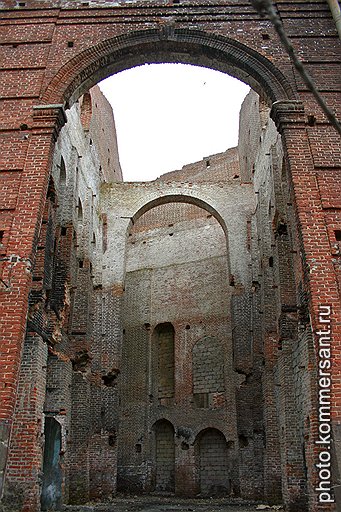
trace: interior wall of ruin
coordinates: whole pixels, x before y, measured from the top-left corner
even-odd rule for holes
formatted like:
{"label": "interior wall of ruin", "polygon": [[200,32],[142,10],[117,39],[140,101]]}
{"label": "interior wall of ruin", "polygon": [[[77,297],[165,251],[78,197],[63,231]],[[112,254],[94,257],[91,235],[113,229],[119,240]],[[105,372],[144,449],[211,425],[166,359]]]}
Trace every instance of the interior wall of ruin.
{"label": "interior wall of ruin", "polygon": [[[7,500],[22,488],[31,501],[38,503],[43,489],[42,508],[50,507],[49,484],[54,488],[53,505],[60,502],[81,503],[114,495],[117,487],[125,492],[174,492],[185,496],[219,494],[279,502],[282,496],[304,510],[306,503],[307,458],[311,449],[306,433],[312,403],[313,379],[306,369],[312,365],[312,339],[295,263],[297,237],[280,136],[268,116],[267,106],[252,92],[242,106],[239,146],[166,174],[153,183],[123,184],[116,145],[112,145],[113,121],[107,124],[110,108],[96,87],[68,112],[68,121],[57,142],[34,274],[27,338],[25,343],[8,474]],[[22,417],[28,413],[22,404],[33,393],[40,394],[29,414],[35,429],[27,435],[36,451],[35,470],[30,481],[19,476],[16,467],[17,455],[22,449]],[[53,467],[53,448],[48,449],[53,439],[60,448],[61,473]],[[40,386],[27,388],[28,373]],[[43,469],[44,477],[40,487],[36,485],[37,474]],[[295,450],[288,455],[287,446],[295,442]],[[159,204],[157,199],[168,195],[170,199]],[[216,468],[209,475],[207,465]]]}
{"label": "interior wall of ruin", "polygon": [[[129,236],[123,314],[124,331],[120,391],[121,401],[118,466],[120,487],[124,489],[154,490],[158,488],[155,453],[155,424],[166,419],[174,429],[175,466],[173,487],[176,493],[185,495],[198,494],[200,490],[196,466],[195,446],[200,433],[212,425],[222,433],[230,448],[226,462],[230,466],[225,476],[225,493],[232,479],[237,490],[236,450],[236,417],[234,399],[234,375],[232,369],[232,340],[230,310],[231,291],[229,276],[226,236],[216,219],[206,211],[193,205],[175,202],[156,207],[145,214],[134,224]],[[213,481],[211,493],[218,492]],[[163,327],[168,324],[171,329],[170,333]],[[232,466],[236,471],[232,476]]]}

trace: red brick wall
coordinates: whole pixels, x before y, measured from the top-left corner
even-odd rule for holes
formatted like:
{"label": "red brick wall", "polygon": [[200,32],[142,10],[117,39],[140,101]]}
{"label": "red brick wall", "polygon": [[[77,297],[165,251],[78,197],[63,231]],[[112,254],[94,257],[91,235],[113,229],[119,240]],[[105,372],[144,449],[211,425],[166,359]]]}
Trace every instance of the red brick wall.
{"label": "red brick wall", "polygon": [[[251,6],[232,2],[212,6],[208,1],[198,5],[172,5],[158,4],[142,7],[138,4],[84,6],[81,2],[67,2],[61,7],[52,1],[40,2],[26,0],[24,8],[11,0],[1,2],[1,55],[4,68],[1,72],[1,131],[0,184],[7,193],[1,194],[0,229],[3,234],[0,289],[1,299],[0,355],[3,368],[0,393],[0,417],[5,444],[9,438],[16,398],[20,385],[19,369],[24,360],[22,356],[33,267],[37,259],[36,273],[42,276],[38,243],[44,211],[55,140],[64,121],[62,109],[55,105],[74,102],[101,78],[121,69],[144,62],[171,60],[196,63],[227,71],[246,81],[271,103],[278,99],[271,111],[282,137],[287,174],[288,196],[293,244],[293,264],[295,285],[308,299],[312,328],[317,329],[319,304],[327,304],[332,306],[333,350],[333,426],[336,439],[341,415],[340,391],[341,381],[338,363],[340,356],[340,336],[339,255],[335,253],[333,231],[339,229],[340,165],[340,138],[328,122],[290,62],[268,20],[259,18]],[[339,84],[340,69],[336,58],[339,54],[340,44],[327,4],[321,1],[300,3],[279,1],[276,5],[286,30],[327,101],[340,117]],[[314,482],[313,468],[317,453],[317,447],[311,449],[308,465]],[[316,436],[316,414],[310,417],[310,437]],[[265,359],[271,362],[273,355],[270,335]],[[316,497],[311,490],[310,497],[311,510],[316,509]],[[315,116],[316,121],[314,127],[307,123],[307,115]],[[34,395],[34,410],[40,410],[40,399]],[[34,451],[29,467],[37,467]],[[312,373],[317,363],[310,359],[309,364]],[[5,460],[3,456],[0,471],[4,470]],[[45,109],[33,109],[39,105],[45,105]]]}

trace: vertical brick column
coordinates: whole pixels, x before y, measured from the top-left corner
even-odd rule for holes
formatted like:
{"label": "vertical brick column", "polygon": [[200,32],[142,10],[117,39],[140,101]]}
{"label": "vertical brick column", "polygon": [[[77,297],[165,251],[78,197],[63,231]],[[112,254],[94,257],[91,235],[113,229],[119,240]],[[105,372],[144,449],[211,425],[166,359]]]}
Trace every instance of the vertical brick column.
{"label": "vertical brick column", "polygon": [[22,358],[18,381],[17,391],[18,395],[15,408],[10,443],[10,449],[7,464],[3,503],[3,511],[19,510],[23,512],[34,512],[39,509],[40,505],[42,460],[43,456],[43,426],[42,422],[46,383],[46,376],[47,346],[41,337],[30,332],[26,337],[22,354]]}
{"label": "vertical brick column", "polygon": [[0,341],[0,358],[3,370],[1,375],[0,390],[0,485],[2,495],[9,440],[16,397],[19,371],[24,337],[25,333],[28,302],[28,296],[31,284],[33,266],[47,191],[50,163],[54,142],[61,128],[66,120],[65,114],[61,105],[48,105],[34,108],[31,128],[28,135],[29,139],[25,162],[21,175],[20,183],[6,255],[3,266],[2,279],[6,284],[1,290]]}
{"label": "vertical brick column", "polygon": [[[283,144],[293,191],[296,213],[299,229],[300,245],[306,291],[310,299],[310,311],[312,327],[315,334],[319,327],[319,306],[324,305],[332,306],[332,350],[333,354],[332,379],[332,423],[335,441],[337,442],[341,423],[341,373],[339,367],[341,345],[340,320],[340,299],[336,276],[332,262],[330,245],[313,159],[308,132],[309,128],[306,123],[303,106],[300,101],[282,100],[274,103],[270,114],[283,138]],[[314,465],[319,462],[318,458],[319,448],[315,443],[318,433],[318,405],[316,399],[316,410],[312,412],[310,422],[309,443],[307,465],[311,485],[315,487],[317,483],[317,474]],[[318,151],[322,152],[335,144],[334,132],[326,129],[325,134],[325,139],[319,141]],[[311,492],[310,510],[320,510],[317,500],[317,492]],[[341,454],[336,453],[335,462],[340,469],[341,459]],[[324,510],[333,510],[333,505],[325,505]],[[317,337],[315,343],[316,355],[318,354]]]}

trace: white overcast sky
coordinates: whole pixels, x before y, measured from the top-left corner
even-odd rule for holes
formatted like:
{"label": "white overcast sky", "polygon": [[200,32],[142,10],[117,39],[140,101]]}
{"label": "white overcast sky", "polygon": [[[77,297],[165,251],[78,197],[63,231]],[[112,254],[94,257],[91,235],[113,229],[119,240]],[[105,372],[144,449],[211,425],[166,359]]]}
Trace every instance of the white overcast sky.
{"label": "white overcast sky", "polygon": [[125,181],[147,181],[155,179],[166,172],[180,169],[183,165],[198,161],[210,155],[221,152],[237,145],[239,114],[241,103],[250,89],[247,85],[223,73],[204,68],[180,64],[151,64],[133,68],[114,75],[101,82],[99,86],[111,104],[113,109],[117,133],[120,161]]}

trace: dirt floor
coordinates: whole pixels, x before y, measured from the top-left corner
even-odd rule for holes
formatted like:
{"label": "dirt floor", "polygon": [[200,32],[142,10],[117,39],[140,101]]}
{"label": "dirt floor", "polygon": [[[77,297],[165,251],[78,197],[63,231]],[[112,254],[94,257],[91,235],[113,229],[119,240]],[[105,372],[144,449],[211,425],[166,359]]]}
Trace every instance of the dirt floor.
{"label": "dirt floor", "polygon": [[133,496],[129,497],[116,497],[112,502],[99,504],[91,503],[81,506],[63,506],[64,512],[248,512],[260,510],[279,511],[284,509],[280,506],[275,506],[271,507],[265,504],[248,503],[224,498],[218,499],[183,499],[174,497],[154,496]]}

